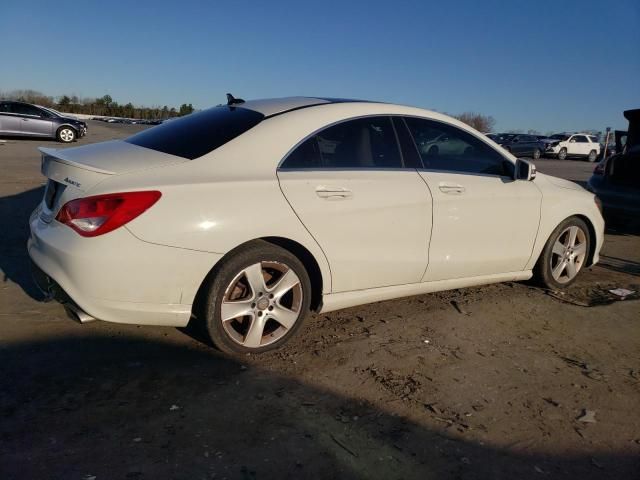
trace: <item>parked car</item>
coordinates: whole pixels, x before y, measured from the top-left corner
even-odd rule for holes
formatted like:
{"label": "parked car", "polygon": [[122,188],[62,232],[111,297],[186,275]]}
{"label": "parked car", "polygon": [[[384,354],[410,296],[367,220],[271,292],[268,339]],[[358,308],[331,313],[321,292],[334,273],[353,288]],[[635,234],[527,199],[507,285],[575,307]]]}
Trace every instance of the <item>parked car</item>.
{"label": "parked car", "polygon": [[624,111],[624,115],[629,122],[629,132],[621,132],[615,138],[626,137],[626,142],[619,152],[601,161],[596,167],[593,174],[588,182],[588,189],[597,194],[603,204],[605,218],[613,223],[619,223],[623,222],[627,225],[634,223],[633,227],[640,227],[640,109]]}
{"label": "parked car", "polygon": [[[40,287],[60,300],[79,322],[96,319],[124,323],[181,326],[200,321],[217,347],[229,353],[259,352],[279,346],[293,335],[310,311],[325,312],[388,299],[495,282],[524,280],[535,276],[545,286],[560,289],[571,284],[582,269],[598,261],[605,226],[595,196],[574,183],[538,173],[528,161],[518,159],[470,127],[441,113],[384,103],[297,97],[243,102],[230,96],[228,104],[198,112],[137,133],[129,138],[67,149],[42,148],[42,171],[48,180],[43,199],[31,216],[28,249]],[[465,144],[464,149],[418,148],[431,142]]]}
{"label": "parked car", "polygon": [[85,135],[87,131],[87,123],[52,109],[22,102],[10,101],[0,101],[0,136],[27,136],[56,138],[59,142],[69,143]]}
{"label": "parked car", "polygon": [[531,157],[534,159],[539,159],[545,150],[545,144],[539,140],[536,136],[525,134],[502,134],[497,142],[504,148],[511,153],[517,156],[526,156]]}
{"label": "parked car", "polygon": [[584,133],[578,133],[574,134],[556,134],[549,137],[554,141],[548,144],[545,153],[546,156],[556,157],[561,160],[569,158],[582,158],[586,159],[590,162],[595,162],[599,157],[601,147],[597,137]]}

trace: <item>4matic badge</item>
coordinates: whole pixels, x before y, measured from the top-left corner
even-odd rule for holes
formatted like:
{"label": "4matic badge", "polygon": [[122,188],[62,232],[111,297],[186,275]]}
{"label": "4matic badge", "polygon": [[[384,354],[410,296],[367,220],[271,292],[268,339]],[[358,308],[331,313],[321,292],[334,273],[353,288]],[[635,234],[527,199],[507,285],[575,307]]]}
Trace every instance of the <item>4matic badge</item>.
{"label": "4matic badge", "polygon": [[66,179],[62,180],[67,183],[75,186],[79,188],[81,184],[79,182],[72,180],[67,177],[64,178]]}

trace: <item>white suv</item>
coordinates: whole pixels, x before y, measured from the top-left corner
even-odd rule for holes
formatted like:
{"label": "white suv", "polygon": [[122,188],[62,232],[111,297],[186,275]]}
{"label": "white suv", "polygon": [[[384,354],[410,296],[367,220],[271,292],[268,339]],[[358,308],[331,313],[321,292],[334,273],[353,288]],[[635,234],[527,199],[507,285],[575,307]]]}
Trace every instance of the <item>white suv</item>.
{"label": "white suv", "polygon": [[577,133],[575,134],[556,134],[550,137],[554,142],[549,143],[545,151],[545,155],[555,157],[561,160],[564,160],[569,157],[578,157],[585,158],[590,162],[595,162],[600,154],[600,146],[597,137],[584,133]]}

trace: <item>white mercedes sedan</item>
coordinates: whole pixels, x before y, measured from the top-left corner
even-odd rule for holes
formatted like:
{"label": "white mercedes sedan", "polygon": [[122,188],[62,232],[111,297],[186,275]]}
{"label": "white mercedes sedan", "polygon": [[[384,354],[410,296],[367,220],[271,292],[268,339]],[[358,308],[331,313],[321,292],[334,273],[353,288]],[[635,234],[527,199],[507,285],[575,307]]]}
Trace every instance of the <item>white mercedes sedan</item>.
{"label": "white mercedes sedan", "polygon": [[480,133],[446,115],[407,106],[340,99],[299,97],[246,101],[228,95],[228,103],[144,131],[126,139],[66,149],[42,148],[42,172],[48,179],[43,200],[30,217],[29,253],[38,285],[50,296],[62,301],[74,319],[183,327],[191,321],[202,323],[216,347],[227,353],[261,352],[281,345],[294,334],[310,311],[323,312],[394,298],[496,282],[525,280],[534,276],[546,287],[556,289],[571,285],[582,268],[597,263],[605,232],[598,199],[575,183],[536,173],[534,166],[516,158]]}

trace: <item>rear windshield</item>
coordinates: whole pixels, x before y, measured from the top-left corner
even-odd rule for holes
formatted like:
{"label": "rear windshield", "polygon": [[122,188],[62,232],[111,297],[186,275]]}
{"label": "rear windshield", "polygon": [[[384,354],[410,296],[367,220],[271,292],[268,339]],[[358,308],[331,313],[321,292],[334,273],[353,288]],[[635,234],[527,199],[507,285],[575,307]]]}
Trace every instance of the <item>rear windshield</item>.
{"label": "rear windshield", "polygon": [[185,158],[194,159],[206,154],[227,143],[255,126],[263,120],[264,116],[260,113],[247,109],[225,106],[219,106],[173,120],[143,131],[126,139],[128,143]]}

